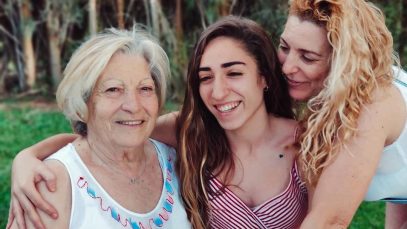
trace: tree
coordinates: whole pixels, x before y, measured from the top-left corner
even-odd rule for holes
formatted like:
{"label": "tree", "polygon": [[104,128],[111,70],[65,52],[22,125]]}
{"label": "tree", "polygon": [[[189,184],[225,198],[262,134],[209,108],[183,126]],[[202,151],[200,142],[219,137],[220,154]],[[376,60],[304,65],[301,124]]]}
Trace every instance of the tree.
{"label": "tree", "polygon": [[120,29],[124,29],[125,27],[124,11],[124,7],[125,5],[124,0],[116,0],[117,10],[117,18],[118,26]]}
{"label": "tree", "polygon": [[36,82],[36,63],[35,59],[33,42],[32,40],[34,31],[36,26],[36,22],[33,19],[31,15],[31,5],[30,1],[25,0],[21,0],[18,2],[21,20],[20,23],[21,32],[23,43],[24,60],[25,66],[26,83],[29,88],[33,88]]}
{"label": "tree", "polygon": [[97,4],[96,0],[89,0],[88,3],[88,17],[89,29],[89,33],[92,35],[96,34],[97,30],[97,15],[96,4]]}
{"label": "tree", "polygon": [[18,12],[18,7],[17,2],[15,0],[11,1],[6,1],[6,3],[0,5],[3,12],[6,15],[8,24],[7,29],[1,25],[0,29],[5,36],[9,39],[11,44],[10,47],[11,50],[10,53],[14,60],[14,64],[18,80],[18,86],[21,91],[26,89],[26,80],[24,70],[24,57],[22,49],[20,37],[21,37],[20,22],[20,16]]}
{"label": "tree", "polygon": [[75,0],[68,1],[60,0],[47,0],[45,10],[44,8],[43,14],[46,19],[46,24],[49,46],[49,53],[50,69],[52,85],[54,92],[62,79],[61,69],[61,58],[62,48],[66,39],[68,30],[70,25],[77,22],[81,17],[81,10],[77,8],[78,4]]}

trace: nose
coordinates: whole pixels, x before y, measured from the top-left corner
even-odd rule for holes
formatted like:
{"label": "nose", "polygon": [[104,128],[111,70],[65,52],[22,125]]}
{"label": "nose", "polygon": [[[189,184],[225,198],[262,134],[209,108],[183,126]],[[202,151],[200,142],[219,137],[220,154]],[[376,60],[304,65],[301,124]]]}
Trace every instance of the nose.
{"label": "nose", "polygon": [[299,58],[295,55],[292,53],[288,53],[283,60],[281,64],[282,64],[282,70],[285,75],[287,75],[295,73],[299,70],[298,63]]}
{"label": "nose", "polygon": [[127,91],[123,96],[122,107],[123,110],[128,112],[130,113],[134,113],[138,111],[139,108],[140,110],[140,105],[139,96],[134,92]]}
{"label": "nose", "polygon": [[215,77],[212,93],[212,98],[219,100],[220,100],[227,96],[229,89],[226,80],[221,76],[217,76],[219,77]]}

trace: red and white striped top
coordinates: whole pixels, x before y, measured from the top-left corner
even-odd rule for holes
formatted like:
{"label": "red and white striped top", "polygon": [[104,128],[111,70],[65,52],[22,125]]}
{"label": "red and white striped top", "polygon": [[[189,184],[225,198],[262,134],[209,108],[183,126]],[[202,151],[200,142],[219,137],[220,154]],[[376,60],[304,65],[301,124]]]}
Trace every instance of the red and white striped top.
{"label": "red and white striped top", "polygon": [[283,192],[253,209],[249,208],[244,202],[229,189],[225,188],[221,194],[222,183],[214,177],[210,181],[210,188],[214,195],[209,195],[209,202],[211,207],[210,220],[211,228],[217,229],[218,228],[267,228],[286,229],[299,227],[307,212],[308,204],[308,197],[305,185],[299,178],[296,162],[293,166],[291,170],[291,176],[289,184]]}

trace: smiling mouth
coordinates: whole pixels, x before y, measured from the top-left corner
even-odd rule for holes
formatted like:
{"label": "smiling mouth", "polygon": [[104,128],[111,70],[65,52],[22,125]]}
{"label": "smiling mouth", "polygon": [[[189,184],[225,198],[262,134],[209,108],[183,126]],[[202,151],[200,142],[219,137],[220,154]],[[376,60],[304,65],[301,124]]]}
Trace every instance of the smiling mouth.
{"label": "smiling mouth", "polygon": [[291,85],[296,86],[307,83],[308,82],[302,82],[296,81],[291,79],[286,76],[283,78],[285,78],[287,82]]}
{"label": "smiling mouth", "polygon": [[236,101],[238,102],[234,102],[221,105],[214,105],[215,109],[222,113],[227,113],[232,111],[238,107],[240,105],[241,101]]}
{"label": "smiling mouth", "polygon": [[141,120],[124,120],[122,121],[117,121],[115,122],[121,125],[132,126],[142,125],[141,124],[145,122]]}

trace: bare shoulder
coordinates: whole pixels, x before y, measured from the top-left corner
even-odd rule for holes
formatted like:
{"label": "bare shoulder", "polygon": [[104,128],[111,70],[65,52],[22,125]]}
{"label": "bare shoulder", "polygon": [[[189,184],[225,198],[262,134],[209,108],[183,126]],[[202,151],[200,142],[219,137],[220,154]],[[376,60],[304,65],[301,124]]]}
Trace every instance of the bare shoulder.
{"label": "bare shoulder", "polygon": [[294,143],[294,138],[298,127],[298,123],[296,120],[292,119],[279,117],[275,117],[274,120],[272,128],[278,131],[279,134],[286,144],[290,144]]}
{"label": "bare shoulder", "polygon": [[57,184],[56,185],[57,189],[53,192],[49,191],[44,181],[37,184],[38,190],[44,198],[56,208],[59,214],[58,219],[54,220],[48,215],[40,211],[39,213],[41,218],[48,228],[68,228],[69,224],[69,220],[71,207],[71,187],[70,178],[68,172],[63,164],[56,160],[47,160],[43,162],[50,168],[57,178],[56,180]]}
{"label": "bare shoulder", "polygon": [[403,129],[406,122],[407,116],[407,111],[406,104],[402,95],[397,87],[393,85],[389,85],[375,90],[372,97],[372,103],[366,105],[362,110],[360,118],[360,123],[361,127],[365,127],[370,129],[372,125],[383,130],[386,135],[386,145],[390,143],[396,139],[400,134]]}

